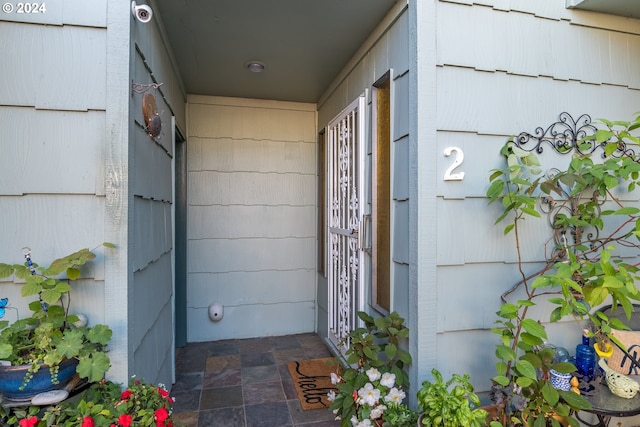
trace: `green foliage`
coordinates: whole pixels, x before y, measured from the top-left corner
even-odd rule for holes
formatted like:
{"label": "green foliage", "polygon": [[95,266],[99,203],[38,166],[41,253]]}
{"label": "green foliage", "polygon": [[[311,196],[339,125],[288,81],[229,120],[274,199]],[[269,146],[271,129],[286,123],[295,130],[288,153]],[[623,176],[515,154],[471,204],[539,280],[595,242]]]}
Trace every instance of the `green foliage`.
{"label": "green foliage", "polygon": [[424,381],[417,393],[417,398],[420,410],[424,414],[422,418],[422,424],[428,427],[479,427],[485,425],[488,411],[478,408],[480,400],[475,393],[468,374],[463,375],[453,374],[449,381],[444,381],[442,374],[434,368],[432,374],[434,382]]}
{"label": "green foliage", "polygon": [[[334,399],[329,407],[341,420],[341,427],[352,426],[352,416],[360,421],[371,418],[381,418],[376,414],[385,412],[393,405],[400,406],[405,396],[402,388],[408,388],[409,382],[405,367],[411,363],[411,355],[401,347],[401,340],[408,338],[409,331],[404,324],[404,319],[394,312],[384,317],[374,318],[363,311],[357,314],[364,323],[364,327],[354,329],[349,335],[349,346],[346,352],[346,360],[348,365],[334,381],[339,392],[330,398]],[[408,408],[396,408],[392,411],[398,417],[408,415]],[[369,399],[361,397],[358,392],[369,390],[369,397],[374,396],[378,397]]]}
{"label": "green foliage", "polygon": [[[64,257],[54,260],[47,268],[33,263],[33,268],[26,264],[0,264],[0,277],[8,277],[12,275],[25,281],[21,291],[22,297],[39,296],[28,305],[32,313],[30,317],[21,319],[11,324],[7,322],[0,322],[0,359],[9,361],[13,365],[31,365],[22,387],[26,386],[35,372],[44,364],[49,367],[54,384],[57,384],[57,366],[66,359],[79,359],[77,373],[92,382],[101,380],[110,365],[105,349],[111,338],[112,332],[108,326],[98,324],[91,327],[75,325],[79,320],[77,316],[69,314],[69,307],[71,287],[67,281],[79,279],[81,267],[96,257],[90,249],[82,249]],[[105,247],[114,247],[109,243],[104,243]]]}
{"label": "green foliage", "polygon": [[78,397],[47,407],[44,411],[38,407],[31,407],[5,410],[0,408],[0,420],[7,425],[17,425],[20,421],[29,419],[35,427],[46,427],[50,426],[65,427],[75,427],[89,425],[97,427],[125,426],[148,427],[168,427],[173,425],[172,413],[173,399],[169,395],[163,385],[151,385],[133,378],[127,388],[123,392],[122,385],[108,381],[101,381],[93,384]]}
{"label": "green foliage", "polygon": [[382,427],[416,427],[419,416],[419,413],[409,408],[403,404],[389,404],[384,414],[384,422]]}
{"label": "green foliage", "polygon": [[[505,158],[504,168],[491,171],[489,187],[486,194],[490,204],[502,204],[495,224],[505,222],[504,234],[514,233],[518,267],[522,280],[503,296],[503,302],[494,331],[500,338],[495,353],[498,360],[494,382],[494,399],[507,410],[507,425],[559,426],[558,416],[565,417],[572,426],[578,426],[578,421],[570,415],[573,411],[590,407],[586,399],[574,393],[555,390],[549,383],[549,369],[573,373],[574,365],[553,363],[553,350],[544,346],[547,336],[543,323],[545,319],[529,318],[529,309],[543,296],[554,306],[549,321],[556,322],[567,317],[590,320],[596,327],[591,333],[598,341],[610,339],[611,328],[625,328],[620,322],[592,309],[606,302],[622,307],[629,318],[633,309],[632,302],[640,298],[640,293],[635,283],[639,277],[637,265],[618,253],[617,247],[640,247],[640,208],[625,205],[624,193],[635,189],[640,177],[640,160],[634,152],[626,149],[631,143],[637,145],[640,141],[632,132],[640,128],[640,114],[631,122],[601,120],[606,128],[583,140],[579,144],[597,143],[607,156],[602,160],[599,156],[603,151],[583,151],[591,154],[574,154],[566,168],[543,176],[541,165],[535,153],[521,150],[511,138],[500,151]],[[526,272],[521,253],[521,245],[525,235],[522,228],[526,221],[543,215],[551,217],[551,232],[561,237],[561,242],[541,269],[532,273]],[[507,301],[506,296],[520,287],[526,296],[514,303]],[[493,421],[492,426],[503,425]]]}

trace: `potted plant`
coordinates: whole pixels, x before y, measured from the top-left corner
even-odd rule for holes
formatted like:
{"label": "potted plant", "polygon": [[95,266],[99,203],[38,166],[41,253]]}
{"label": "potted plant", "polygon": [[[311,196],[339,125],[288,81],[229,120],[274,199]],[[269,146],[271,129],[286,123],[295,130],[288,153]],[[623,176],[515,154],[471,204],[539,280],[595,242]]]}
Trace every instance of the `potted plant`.
{"label": "potted plant", "polygon": [[[25,281],[20,291],[23,297],[38,297],[29,304],[32,316],[19,319],[11,324],[5,320],[0,321],[0,358],[6,366],[0,366],[0,390],[5,397],[13,399],[29,399],[34,395],[50,389],[60,387],[75,373],[91,382],[100,381],[111,365],[105,349],[113,333],[107,325],[97,324],[90,327],[83,324],[78,316],[69,313],[71,285],[67,282],[80,278],[80,268],[96,256],[90,249],[83,249],[55,260],[46,268],[31,261],[30,253],[25,253],[26,262],[22,264],[0,264],[0,277],[14,276]],[[105,247],[115,247],[111,244],[104,243]]]}
{"label": "potted plant", "polygon": [[[634,190],[640,177],[640,157],[629,147],[640,142],[632,133],[640,127],[640,114],[631,122],[602,121],[605,128],[597,130],[588,120],[581,128],[566,128],[571,121],[561,115],[561,120],[536,138],[526,134],[510,139],[502,148],[501,153],[505,161],[504,168],[492,171],[487,195],[491,203],[501,202],[502,208],[495,223],[508,221],[503,234],[514,233],[515,251],[521,280],[502,295],[502,303],[494,331],[500,338],[495,354],[498,359],[493,393],[494,401],[503,411],[502,421],[493,421],[492,426],[519,424],[537,426],[580,425],[573,415],[578,410],[591,408],[588,400],[574,392],[554,389],[550,381],[549,372],[572,373],[577,369],[573,364],[558,359],[556,351],[547,342],[548,338],[543,321],[556,322],[570,316],[578,321],[580,336],[587,318],[595,327],[587,336],[596,336],[599,351],[608,352],[611,327],[621,327],[596,308],[608,301],[615,307],[623,307],[628,319],[633,310],[632,301],[640,298],[636,283],[638,266],[615,248],[630,247],[639,248],[640,224],[640,210],[635,205],[625,206],[623,185],[629,191]],[[545,262],[537,271],[528,272],[522,255],[523,239],[527,238],[526,220],[533,221],[544,216],[549,220],[552,245]],[[557,168],[544,175],[538,155],[545,149],[571,156],[566,168]],[[532,309],[541,298],[554,307],[548,320],[532,316]],[[509,295],[520,292],[517,301],[509,301]],[[537,143],[530,147],[523,145],[532,140]],[[562,124],[562,131],[553,128]]]}
{"label": "potted plant", "polygon": [[346,362],[348,366],[338,375],[332,373],[332,382],[339,392],[329,392],[330,410],[340,419],[342,427],[353,426],[363,427],[376,425],[381,426],[385,423],[385,416],[390,407],[397,418],[408,414],[409,408],[400,408],[406,395],[403,389],[409,386],[408,376],[404,369],[411,361],[411,355],[400,347],[400,340],[408,337],[409,330],[404,325],[404,320],[395,311],[384,317],[374,318],[366,313],[359,311],[358,316],[365,323],[364,327],[354,329],[349,335],[349,346],[346,352]]}
{"label": "potted plant", "polygon": [[488,413],[485,409],[480,408],[480,399],[475,393],[468,374],[463,375],[453,374],[449,380],[445,381],[442,375],[435,367],[432,371],[433,381],[424,381],[417,393],[417,400],[421,414],[418,423],[418,427],[479,427],[485,425]]}

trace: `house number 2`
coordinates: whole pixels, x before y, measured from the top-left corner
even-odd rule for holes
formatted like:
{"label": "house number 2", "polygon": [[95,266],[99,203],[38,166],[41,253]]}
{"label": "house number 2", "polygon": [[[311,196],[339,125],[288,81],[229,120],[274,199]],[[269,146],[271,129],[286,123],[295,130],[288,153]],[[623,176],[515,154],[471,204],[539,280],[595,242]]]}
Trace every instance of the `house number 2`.
{"label": "house number 2", "polygon": [[447,147],[444,151],[444,156],[448,157],[455,153],[454,162],[449,166],[445,172],[444,177],[444,181],[459,181],[463,180],[465,174],[464,172],[452,173],[457,168],[463,163],[464,157],[463,151],[457,147]]}

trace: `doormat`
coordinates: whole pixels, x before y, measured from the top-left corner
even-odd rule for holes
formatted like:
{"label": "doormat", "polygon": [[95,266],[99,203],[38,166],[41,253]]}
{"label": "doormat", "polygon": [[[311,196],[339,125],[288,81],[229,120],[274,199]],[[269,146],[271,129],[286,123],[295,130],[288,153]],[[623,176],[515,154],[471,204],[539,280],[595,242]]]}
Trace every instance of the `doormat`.
{"label": "doormat", "polygon": [[288,362],[287,366],[295,387],[297,395],[303,410],[321,409],[325,409],[329,407],[331,403],[327,397],[327,393],[331,390],[337,390],[331,381],[330,373],[338,373],[340,366],[334,357],[318,359]]}

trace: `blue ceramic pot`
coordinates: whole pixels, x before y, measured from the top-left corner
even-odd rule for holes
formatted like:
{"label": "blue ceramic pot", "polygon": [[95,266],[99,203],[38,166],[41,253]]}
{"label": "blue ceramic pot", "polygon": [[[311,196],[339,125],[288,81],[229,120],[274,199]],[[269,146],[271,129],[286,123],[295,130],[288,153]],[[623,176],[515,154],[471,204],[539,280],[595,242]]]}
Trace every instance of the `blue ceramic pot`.
{"label": "blue ceramic pot", "polygon": [[57,378],[59,384],[53,384],[51,380],[51,375],[48,366],[43,365],[22,390],[20,390],[27,372],[29,365],[11,366],[0,366],[0,393],[6,398],[12,400],[29,401],[33,396],[44,392],[63,388],[69,381],[76,371],[78,360],[74,359],[69,359],[64,361],[60,364]]}

